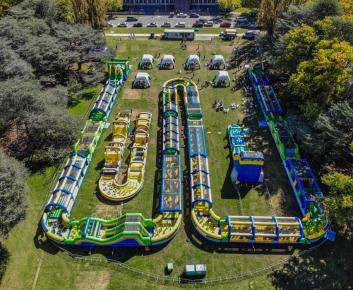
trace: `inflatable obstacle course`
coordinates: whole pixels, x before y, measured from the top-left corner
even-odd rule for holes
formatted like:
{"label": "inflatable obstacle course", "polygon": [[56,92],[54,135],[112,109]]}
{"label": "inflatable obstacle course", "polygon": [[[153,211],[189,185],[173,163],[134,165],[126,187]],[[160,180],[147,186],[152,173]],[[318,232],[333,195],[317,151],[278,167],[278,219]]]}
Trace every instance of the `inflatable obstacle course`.
{"label": "inflatable obstacle course", "polygon": [[138,193],[142,188],[144,181],[144,177],[147,158],[147,153],[149,142],[149,131],[151,126],[152,114],[146,112],[138,114],[134,134],[130,160],[127,173],[123,183],[119,183],[119,175],[123,159],[123,155],[128,135],[131,116],[131,112],[119,113],[113,124],[113,139],[105,151],[105,164],[99,182],[99,190],[103,197],[113,201],[124,201],[130,199]]}
{"label": "inflatable obstacle course", "polygon": [[231,175],[232,183],[235,185],[239,183],[258,183],[263,181],[264,177],[263,169],[264,161],[264,157],[261,152],[251,151],[248,147],[249,129],[245,129],[240,126],[236,124],[232,124],[228,126],[227,132],[232,164],[232,168]]}
{"label": "inflatable obstacle course", "polygon": [[298,147],[285,121],[282,117],[282,109],[272,86],[261,65],[247,68],[247,76],[252,86],[262,112],[265,118],[275,143],[294,193],[296,199],[298,203],[303,219],[304,236],[302,240],[304,242],[310,243],[324,237],[329,229],[329,222],[326,217],[322,203],[323,195],[321,190],[308,162],[300,157]]}
{"label": "inflatable obstacle course", "polygon": [[[163,153],[161,204],[160,214],[154,220],[145,218],[142,214],[127,213],[114,219],[107,220],[94,217],[86,217],[79,219],[73,219],[70,215],[99,139],[112,106],[107,110],[97,110],[97,102],[96,102],[80,138],[66,164],[57,184],[46,205],[41,220],[41,225],[47,237],[60,244],[93,247],[97,246],[124,247],[136,247],[160,245],[167,242],[174,237],[181,222],[182,218],[181,171],[180,166],[179,149],[170,148]],[[132,149],[127,178],[128,185],[134,183],[139,185],[127,190],[129,194],[139,190],[143,183],[145,163],[152,115],[144,112],[137,115]],[[131,112],[120,112],[113,123],[113,140],[105,151],[105,162],[102,177],[110,176],[113,181],[119,170],[130,128]],[[128,63],[120,59],[108,63],[110,70],[109,80],[106,85],[111,86],[113,94],[109,94],[110,98],[107,103],[113,103],[124,82],[124,75],[128,76],[130,69]],[[168,130],[167,121],[171,111],[167,111],[174,105],[174,130],[178,137],[179,131],[178,124],[177,95],[172,95],[167,83],[163,90],[163,102],[164,106],[163,115],[165,122],[163,129],[164,137],[175,133]],[[102,96],[108,90],[104,87],[97,100],[101,103]],[[108,190],[107,198],[111,197]],[[177,138],[175,144],[179,147]],[[119,75],[115,72],[122,70]],[[125,183],[123,187],[127,188]]]}

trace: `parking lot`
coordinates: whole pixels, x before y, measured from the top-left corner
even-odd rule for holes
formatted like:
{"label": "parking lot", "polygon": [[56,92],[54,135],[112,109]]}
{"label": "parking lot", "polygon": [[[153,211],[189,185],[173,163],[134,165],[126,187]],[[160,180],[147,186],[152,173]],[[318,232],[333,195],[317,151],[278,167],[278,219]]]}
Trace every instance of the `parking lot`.
{"label": "parking lot", "polygon": [[208,16],[202,16],[199,18],[189,18],[191,17],[184,18],[180,18],[175,16],[171,18],[168,16],[141,16],[137,17],[138,21],[127,22],[127,16],[121,16],[109,21],[109,24],[113,27],[117,27],[121,23],[126,22],[128,27],[133,27],[133,25],[137,23],[141,23],[145,27],[152,22],[156,23],[159,28],[166,22],[171,22],[171,27],[175,27],[178,22],[184,22],[186,28],[191,28],[196,21],[201,19],[214,21],[212,22],[214,23],[213,27],[219,27],[222,21],[232,22],[232,26],[234,26],[234,19]]}

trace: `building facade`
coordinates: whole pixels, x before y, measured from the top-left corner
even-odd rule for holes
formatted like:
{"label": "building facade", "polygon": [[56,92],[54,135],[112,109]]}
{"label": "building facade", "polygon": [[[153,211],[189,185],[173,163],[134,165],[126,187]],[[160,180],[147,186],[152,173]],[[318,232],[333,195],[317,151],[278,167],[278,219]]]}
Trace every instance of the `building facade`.
{"label": "building facade", "polygon": [[179,12],[198,12],[201,14],[214,14],[218,13],[219,8],[217,0],[124,0],[124,6],[125,10],[132,11],[142,11],[148,14],[161,13],[168,13],[172,11]]}

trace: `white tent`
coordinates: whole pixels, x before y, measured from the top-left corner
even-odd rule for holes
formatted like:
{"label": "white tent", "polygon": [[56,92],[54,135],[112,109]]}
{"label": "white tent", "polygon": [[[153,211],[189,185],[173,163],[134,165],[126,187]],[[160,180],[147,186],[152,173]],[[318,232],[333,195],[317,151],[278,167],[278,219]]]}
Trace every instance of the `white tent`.
{"label": "white tent", "polygon": [[230,86],[230,80],[231,82],[229,75],[227,71],[218,71],[214,80],[212,84],[213,84],[214,87],[226,87]]}
{"label": "white tent", "polygon": [[175,60],[173,55],[163,55],[162,59],[159,65],[159,68],[162,69],[173,69],[175,66]]}
{"label": "white tent", "polygon": [[200,69],[201,65],[199,56],[197,55],[189,55],[189,56],[185,64],[185,69]]}
{"label": "white tent", "polygon": [[150,87],[151,83],[151,79],[149,74],[145,72],[138,72],[136,76],[135,77],[133,84],[133,88],[146,88]]}
{"label": "white tent", "polygon": [[211,69],[224,69],[226,66],[226,64],[223,56],[221,55],[213,55],[209,63],[208,62],[208,67]]}
{"label": "white tent", "polygon": [[153,56],[149,54],[144,54],[141,59],[138,66],[141,69],[148,69],[152,68],[153,64],[153,60],[154,60]]}

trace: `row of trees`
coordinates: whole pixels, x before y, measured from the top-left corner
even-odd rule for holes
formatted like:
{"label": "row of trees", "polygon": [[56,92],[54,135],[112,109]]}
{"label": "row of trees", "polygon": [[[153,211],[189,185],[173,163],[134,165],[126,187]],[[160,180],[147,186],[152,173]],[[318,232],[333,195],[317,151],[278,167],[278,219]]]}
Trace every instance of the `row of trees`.
{"label": "row of trees", "polygon": [[353,214],[353,129],[353,16],[353,10],[346,9],[351,6],[351,1],[325,0],[311,1],[305,4],[288,6],[289,1],[279,1],[262,0],[260,10],[260,22],[268,31],[266,38],[260,40],[262,46],[268,48],[263,58],[273,69],[273,79],[280,79],[281,99],[287,110],[287,117],[289,124],[302,148],[322,175],[322,183],[326,193],[325,204],[328,213],[335,222],[337,227],[345,233],[353,232],[353,226],[351,218]]}
{"label": "row of trees", "polygon": [[[14,226],[25,216],[26,206],[26,182],[28,169],[36,170],[54,163],[66,156],[69,149],[78,137],[79,131],[79,124],[78,119],[68,114],[67,109],[73,95],[77,96],[83,92],[85,87],[97,86],[98,81],[105,80],[100,66],[110,54],[104,51],[105,41],[104,37],[100,32],[82,24],[71,24],[67,21],[64,1],[54,0],[24,0],[20,3],[7,10],[5,15],[0,19],[0,141],[0,237],[6,237]],[[8,254],[0,244],[0,279],[4,271]],[[8,1],[9,5],[15,3]]]}

